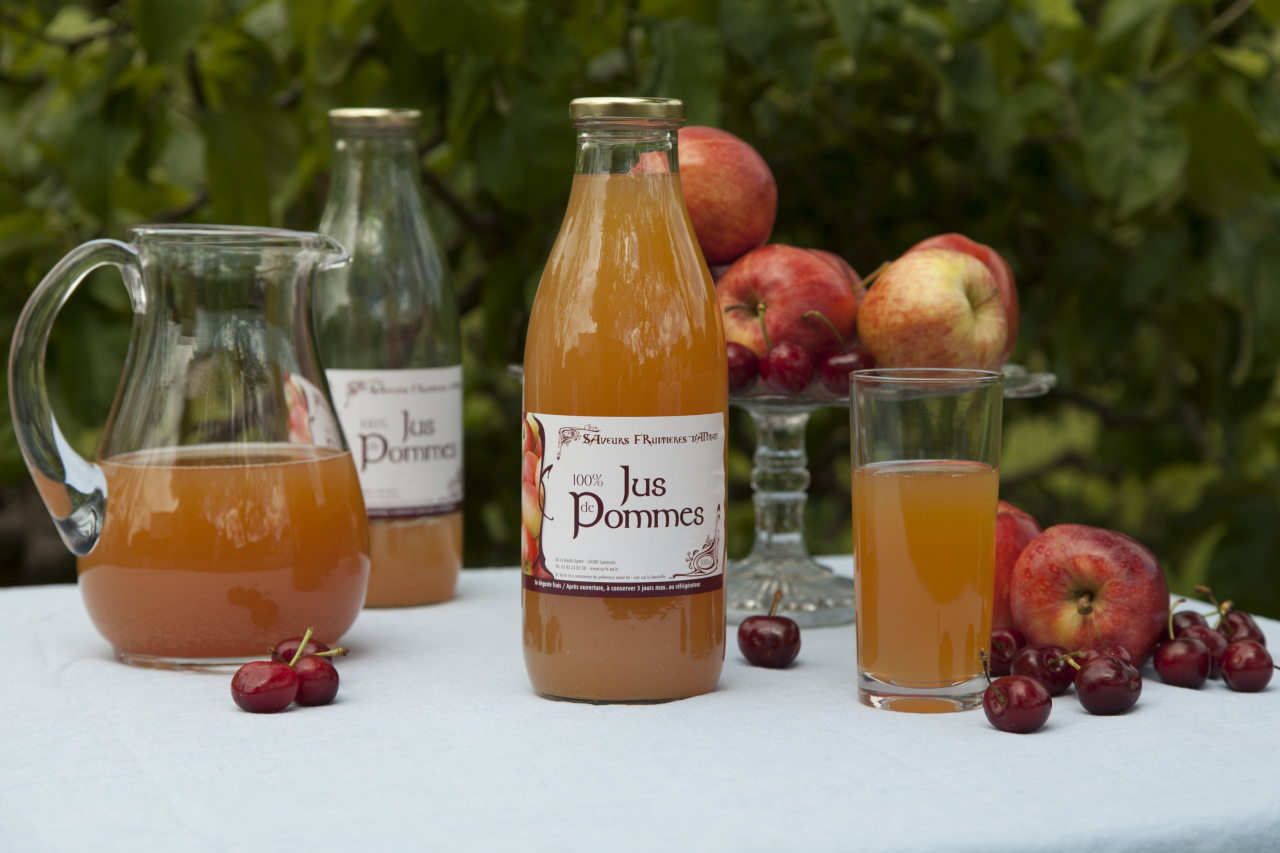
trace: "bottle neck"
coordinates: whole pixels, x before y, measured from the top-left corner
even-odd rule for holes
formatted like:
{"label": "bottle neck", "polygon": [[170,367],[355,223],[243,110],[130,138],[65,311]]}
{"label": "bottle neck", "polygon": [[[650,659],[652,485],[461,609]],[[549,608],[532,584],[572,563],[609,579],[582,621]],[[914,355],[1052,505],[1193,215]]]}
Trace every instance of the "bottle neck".
{"label": "bottle neck", "polygon": [[419,158],[414,138],[407,134],[344,134],[335,136],[335,153],[331,193],[359,192],[365,182],[374,179],[391,181],[386,187],[396,192],[416,188],[419,180]]}
{"label": "bottle neck", "polygon": [[678,122],[666,120],[640,119],[594,119],[576,122],[577,142],[575,174],[629,174],[678,173]]}

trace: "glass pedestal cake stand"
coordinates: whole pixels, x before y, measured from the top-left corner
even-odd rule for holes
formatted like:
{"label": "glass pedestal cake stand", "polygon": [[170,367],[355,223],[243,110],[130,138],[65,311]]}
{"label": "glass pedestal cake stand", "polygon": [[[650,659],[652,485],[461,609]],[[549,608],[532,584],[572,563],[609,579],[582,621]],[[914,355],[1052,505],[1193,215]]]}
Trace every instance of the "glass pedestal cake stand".
{"label": "glass pedestal cake stand", "polygon": [[[779,395],[757,388],[744,395],[731,395],[730,403],[748,411],[758,430],[751,480],[755,513],[755,534],[752,550],[746,558],[728,563],[726,576],[728,621],[735,625],[750,616],[767,613],[776,590],[781,589],[784,597],[779,610],[803,627],[847,624],[855,621],[854,581],[841,577],[811,558],[804,541],[804,513],[810,479],[804,433],[811,413],[824,407],[848,408],[849,399],[814,390],[801,395]],[[1053,373],[1033,373],[1019,365],[1007,364],[1003,368],[1006,399],[1042,397],[1057,383]],[[522,365],[512,364],[506,368],[513,378],[522,379]]]}
{"label": "glass pedestal cake stand", "polygon": [[[779,395],[757,388],[744,395],[731,395],[730,403],[746,410],[756,424],[757,442],[751,479],[755,517],[754,545],[746,558],[729,562],[726,578],[728,622],[736,624],[748,617],[767,612],[777,589],[784,593],[779,611],[804,627],[849,624],[855,619],[854,583],[813,560],[804,542],[804,515],[810,478],[804,433],[811,413],[824,407],[848,408],[849,399],[828,394]],[[1021,365],[1006,364],[1002,370],[1005,375],[1005,397],[1012,399],[1043,396],[1057,383],[1054,373],[1031,373]]]}

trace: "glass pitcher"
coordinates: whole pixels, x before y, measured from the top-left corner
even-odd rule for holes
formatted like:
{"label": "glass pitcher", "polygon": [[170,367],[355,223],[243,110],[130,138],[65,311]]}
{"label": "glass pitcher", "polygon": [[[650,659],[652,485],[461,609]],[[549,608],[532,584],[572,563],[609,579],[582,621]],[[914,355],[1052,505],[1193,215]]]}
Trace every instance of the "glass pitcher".
{"label": "glass pitcher", "polygon": [[[19,318],[10,350],[10,404],[18,441],[33,478],[67,546],[78,556],[79,583],[90,618],[123,662],[168,668],[223,665],[265,655],[269,646],[312,627],[319,641],[332,644],[352,625],[363,603],[369,570],[366,517],[355,468],[337,424],[311,331],[308,290],[315,273],[348,263],[349,255],[338,241],[320,234],[223,226],[141,226],[129,230],[130,243],[98,239],[74,249],[40,283]],[[50,409],[44,378],[44,356],[49,333],[58,309],[90,271],[106,264],[120,269],[135,313],[126,365],[95,462],[72,450]]]}

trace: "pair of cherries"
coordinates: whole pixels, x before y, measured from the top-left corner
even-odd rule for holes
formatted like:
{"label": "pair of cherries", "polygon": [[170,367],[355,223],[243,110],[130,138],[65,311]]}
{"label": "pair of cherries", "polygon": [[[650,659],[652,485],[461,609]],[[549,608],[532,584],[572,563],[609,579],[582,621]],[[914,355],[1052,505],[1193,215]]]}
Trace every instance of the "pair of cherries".
{"label": "pair of cherries", "polygon": [[1270,682],[1275,667],[1266,646],[1265,636],[1250,614],[1233,609],[1230,600],[1219,605],[1208,587],[1197,587],[1197,591],[1206,594],[1218,607],[1220,615],[1217,629],[1211,628],[1203,615],[1192,611],[1173,612],[1186,599],[1179,599],[1170,610],[1167,638],[1162,639],[1154,654],[1153,663],[1160,678],[1171,685],[1196,689],[1203,685],[1208,678],[1222,678],[1229,688],[1238,692],[1259,692]]}
{"label": "pair of cherries", "polygon": [[239,668],[232,679],[231,690],[233,699],[240,708],[251,713],[273,713],[283,710],[295,702],[302,706],[316,706],[328,704],[336,697],[340,678],[330,659],[347,654],[348,650],[340,647],[333,649],[322,643],[311,640],[312,629],[308,629],[303,636],[286,639],[269,650],[271,660],[250,662]]}

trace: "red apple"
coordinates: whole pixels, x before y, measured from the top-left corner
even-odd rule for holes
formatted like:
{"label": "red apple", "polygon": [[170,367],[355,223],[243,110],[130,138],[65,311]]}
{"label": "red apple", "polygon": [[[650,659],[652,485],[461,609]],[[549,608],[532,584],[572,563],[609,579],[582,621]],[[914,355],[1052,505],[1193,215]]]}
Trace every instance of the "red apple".
{"label": "red apple", "polygon": [[750,251],[766,243],[773,230],[777,205],[777,190],[774,178],[766,162],[753,147],[732,133],[710,127],[692,126],[680,129],[678,138],[680,179],[691,222],[707,263],[712,266],[731,263]]}
{"label": "red apple", "polygon": [[841,256],[829,251],[818,249],[809,250],[835,267],[846,279],[854,292],[856,301],[860,305],[868,289],[862,285],[862,279],[853,267]]}
{"label": "red apple", "polygon": [[923,249],[903,255],[881,274],[858,310],[857,327],[863,347],[873,354],[879,367],[998,368],[1007,337],[1007,326],[999,289],[989,270],[972,256],[949,249]]}
{"label": "red apple", "polygon": [[[759,316],[764,312],[769,344],[776,346],[784,342],[795,343],[805,350],[813,364],[819,364],[826,355],[839,351],[853,337],[858,311],[857,300],[849,279],[835,264],[815,251],[781,244],[774,244],[754,250],[737,261],[716,283],[716,293],[724,315],[726,340],[741,343],[763,359],[768,349]],[[809,312],[817,312],[830,321],[831,327],[815,314]]]}
{"label": "red apple", "polygon": [[1118,644],[1129,650],[1135,664],[1141,666],[1149,657],[1166,622],[1169,600],[1167,583],[1159,562],[1149,550],[1125,534],[1085,525],[1059,524],[1046,530],[1027,545],[1015,564],[1010,594],[1010,604],[1015,624],[1031,644],[1054,643],[1076,651],[1102,641]]}
{"label": "red apple", "polygon": [[962,252],[976,258],[987,267],[1000,290],[1005,312],[1007,328],[1007,340],[998,364],[1003,364],[1008,358],[1016,342],[1019,328],[1019,302],[1015,279],[1008,264],[998,252],[959,233],[949,233],[931,237],[913,246],[908,252],[930,248],[944,248]]}
{"label": "red apple", "polygon": [[993,628],[1013,627],[1015,623],[1009,605],[1009,593],[1014,567],[1018,558],[1028,543],[1042,532],[1039,524],[1031,515],[1004,501],[999,501],[996,528],[996,548],[994,574],[995,582],[995,592],[992,623]]}

